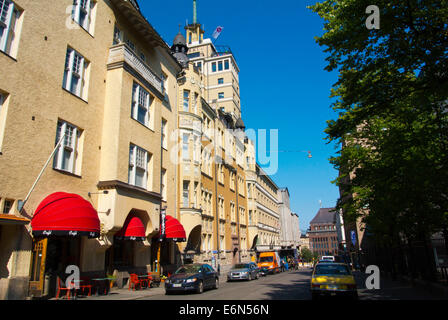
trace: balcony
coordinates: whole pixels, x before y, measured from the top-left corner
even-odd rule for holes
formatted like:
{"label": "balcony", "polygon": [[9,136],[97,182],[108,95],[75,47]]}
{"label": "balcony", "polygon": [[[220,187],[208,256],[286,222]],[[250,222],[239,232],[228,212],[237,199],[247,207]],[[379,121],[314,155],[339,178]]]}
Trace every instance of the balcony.
{"label": "balcony", "polygon": [[139,76],[148,84],[150,89],[163,100],[164,98],[164,94],[162,90],[162,81],[150,67],[141,59],[124,43],[119,44],[111,47],[109,51],[109,56],[108,60],[107,65],[108,70],[110,70],[122,67],[132,74],[137,77]]}

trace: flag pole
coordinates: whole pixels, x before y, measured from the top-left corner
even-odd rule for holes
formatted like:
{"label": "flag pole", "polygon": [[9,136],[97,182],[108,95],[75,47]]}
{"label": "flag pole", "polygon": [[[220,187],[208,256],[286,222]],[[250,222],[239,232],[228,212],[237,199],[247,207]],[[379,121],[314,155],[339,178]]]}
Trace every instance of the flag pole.
{"label": "flag pole", "polygon": [[31,194],[38,182],[43,174],[44,171],[48,165],[50,161],[53,157],[66,135],[66,133],[64,133],[59,141],[55,147],[49,158],[47,160],[40,172],[38,176],[28,193],[19,210],[19,214],[21,214],[23,209]]}

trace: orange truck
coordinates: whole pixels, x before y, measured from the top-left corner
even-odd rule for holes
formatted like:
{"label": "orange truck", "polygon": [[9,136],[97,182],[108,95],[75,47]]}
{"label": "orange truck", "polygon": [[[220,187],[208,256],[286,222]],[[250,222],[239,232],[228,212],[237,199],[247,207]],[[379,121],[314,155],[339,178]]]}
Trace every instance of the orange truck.
{"label": "orange truck", "polygon": [[265,269],[269,273],[279,273],[280,271],[281,266],[280,262],[280,258],[277,252],[261,252],[259,256],[258,267],[261,269]]}

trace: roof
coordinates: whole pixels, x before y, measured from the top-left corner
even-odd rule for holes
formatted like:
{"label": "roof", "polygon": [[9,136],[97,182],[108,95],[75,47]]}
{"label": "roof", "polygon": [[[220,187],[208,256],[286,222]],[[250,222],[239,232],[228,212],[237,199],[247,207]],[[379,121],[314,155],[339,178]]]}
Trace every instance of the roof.
{"label": "roof", "polygon": [[320,224],[335,223],[336,221],[336,213],[335,208],[320,208],[318,212],[315,217],[311,220],[310,224]]}
{"label": "roof", "polygon": [[174,39],[173,44],[174,45],[181,45],[186,46],[186,40],[184,36],[179,32]]}

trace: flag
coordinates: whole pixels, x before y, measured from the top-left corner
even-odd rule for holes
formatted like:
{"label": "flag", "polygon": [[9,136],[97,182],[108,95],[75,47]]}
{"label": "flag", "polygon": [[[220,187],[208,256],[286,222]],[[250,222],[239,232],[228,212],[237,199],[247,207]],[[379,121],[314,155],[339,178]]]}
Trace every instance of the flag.
{"label": "flag", "polygon": [[213,33],[212,37],[216,40],[220,35],[223,29],[224,28],[220,26],[219,25]]}

